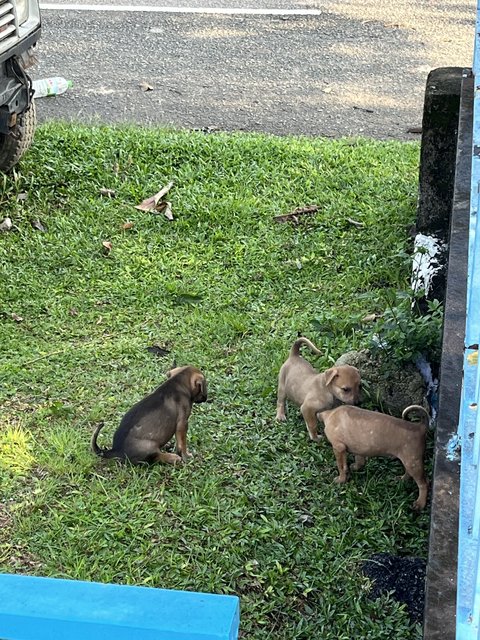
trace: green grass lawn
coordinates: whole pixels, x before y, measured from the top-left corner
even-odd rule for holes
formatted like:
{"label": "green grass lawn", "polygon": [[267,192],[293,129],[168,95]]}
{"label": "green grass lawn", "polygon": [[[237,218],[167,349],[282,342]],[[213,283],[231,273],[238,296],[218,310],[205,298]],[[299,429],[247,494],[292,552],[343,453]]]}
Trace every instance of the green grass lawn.
{"label": "green grass lawn", "polygon": [[[311,444],[298,410],[291,406],[285,425],[274,422],[277,372],[298,332],[309,337],[322,349],[324,357],[307,356],[318,369],[327,368],[342,352],[361,346],[364,334],[355,330],[359,316],[383,310],[382,293],[409,288],[408,229],[415,218],[419,145],[393,142],[332,141],[133,128],[86,128],[56,124],[40,127],[33,147],[14,174],[0,182],[2,214],[11,217],[16,228],[0,236],[1,401],[0,462],[0,571],[233,594],[241,597],[242,638],[286,640],[412,639],[422,636],[402,608],[389,597],[375,602],[368,599],[368,584],[359,571],[361,561],[377,551],[426,557],[428,513],[415,518],[410,509],[416,488],[396,482],[401,467],[395,461],[373,460],[345,486],[334,485],[335,463],[329,443]],[[194,406],[188,437],[196,458],[184,467],[135,468],[97,459],[89,452],[90,435],[97,420],[107,422],[98,443],[106,447],[125,410],[161,383],[173,362],[199,366],[208,378],[211,403]],[[170,181],[174,220],[133,208]],[[319,212],[284,225],[274,221],[274,217],[313,203]],[[155,343],[170,351],[161,358],[146,350]],[[101,188],[115,189],[114,199],[98,195]],[[30,222],[39,219],[47,231],[36,230]],[[101,244],[111,242],[110,253]]]}

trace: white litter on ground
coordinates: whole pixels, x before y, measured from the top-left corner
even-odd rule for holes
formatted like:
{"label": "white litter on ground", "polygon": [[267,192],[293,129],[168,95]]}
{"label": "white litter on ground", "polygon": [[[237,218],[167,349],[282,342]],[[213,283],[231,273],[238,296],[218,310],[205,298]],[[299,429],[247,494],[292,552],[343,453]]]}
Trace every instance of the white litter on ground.
{"label": "white litter on ground", "polygon": [[445,243],[433,236],[429,236],[422,234],[418,234],[415,238],[412,271],[412,288],[415,293],[423,290],[427,298],[432,286],[433,278],[444,266],[441,260],[442,254],[446,247]]}

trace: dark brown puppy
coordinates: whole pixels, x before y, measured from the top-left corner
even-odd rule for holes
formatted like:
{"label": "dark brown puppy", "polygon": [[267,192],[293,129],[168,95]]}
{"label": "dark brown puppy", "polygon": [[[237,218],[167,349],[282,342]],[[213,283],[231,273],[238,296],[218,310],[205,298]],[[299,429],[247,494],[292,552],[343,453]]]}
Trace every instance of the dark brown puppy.
{"label": "dark brown puppy", "polygon": [[[418,499],[413,503],[413,510],[422,510],[426,505],[428,486],[424,471],[424,455],[426,434],[430,418],[424,408],[418,405],[411,405],[404,410],[401,419],[377,412],[344,405],[328,411],[323,411],[320,415],[325,425],[325,435],[332,445],[336,459],[339,475],[335,480],[338,483],[346,483],[348,475],[347,452],[355,454],[355,462],[350,466],[350,470],[360,470],[364,465],[367,457],[378,456],[398,457],[405,469],[403,480],[412,477],[417,484],[419,491]],[[411,412],[417,412],[421,419],[421,423],[413,423],[405,420]]]}
{"label": "dark brown puppy", "polygon": [[[117,458],[127,460],[134,464],[143,463],[154,463],[159,461],[175,464],[192,456],[187,449],[187,438],[188,420],[194,403],[201,403],[207,401],[207,386],[205,378],[200,370],[190,365],[173,369],[167,373],[168,378],[159,388],[132,407],[123,417],[114,435],[112,449],[101,449],[97,444],[97,436],[103,426],[102,422],[96,427],[91,440],[91,449],[95,454],[105,458]],[[161,451],[162,447],[170,441],[174,434],[176,439],[176,454]]]}

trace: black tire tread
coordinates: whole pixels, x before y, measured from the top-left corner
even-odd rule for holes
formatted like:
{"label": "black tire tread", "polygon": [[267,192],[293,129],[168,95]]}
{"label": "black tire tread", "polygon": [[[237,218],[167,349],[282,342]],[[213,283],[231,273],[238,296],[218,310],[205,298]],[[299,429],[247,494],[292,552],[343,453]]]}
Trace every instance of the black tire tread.
{"label": "black tire tread", "polygon": [[28,109],[22,114],[18,118],[15,132],[17,137],[13,137],[12,135],[0,134],[0,171],[7,172],[17,163],[33,142],[36,125],[36,111],[34,99]]}

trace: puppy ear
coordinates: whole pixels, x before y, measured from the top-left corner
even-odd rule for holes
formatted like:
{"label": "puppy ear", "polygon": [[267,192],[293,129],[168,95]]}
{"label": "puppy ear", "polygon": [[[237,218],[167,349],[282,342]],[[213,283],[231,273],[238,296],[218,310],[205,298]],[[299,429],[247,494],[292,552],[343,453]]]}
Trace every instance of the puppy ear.
{"label": "puppy ear", "polygon": [[338,376],[338,371],[336,367],[334,367],[329,369],[324,372],[326,386],[329,386],[334,379]]}
{"label": "puppy ear", "polygon": [[200,373],[195,373],[192,377],[191,383],[192,385],[192,394],[194,398],[201,397],[205,397],[206,399],[207,393],[207,386],[205,377]]}
{"label": "puppy ear", "polygon": [[185,367],[173,367],[173,368],[167,371],[166,374],[167,378],[170,378],[176,375],[182,371]]}

